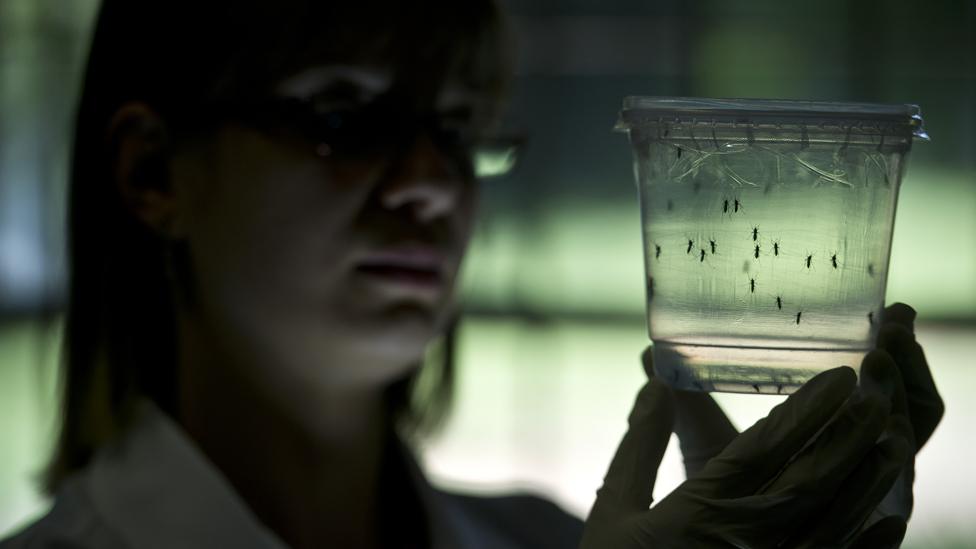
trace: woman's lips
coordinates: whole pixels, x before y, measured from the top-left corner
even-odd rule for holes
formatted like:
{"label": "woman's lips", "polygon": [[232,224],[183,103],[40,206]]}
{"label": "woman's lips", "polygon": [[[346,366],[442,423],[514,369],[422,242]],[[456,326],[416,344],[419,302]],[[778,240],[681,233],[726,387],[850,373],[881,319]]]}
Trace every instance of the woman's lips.
{"label": "woman's lips", "polygon": [[408,247],[410,248],[387,249],[368,252],[356,262],[355,272],[381,283],[426,291],[438,290],[444,285],[447,259],[445,254],[435,249],[422,247]]}

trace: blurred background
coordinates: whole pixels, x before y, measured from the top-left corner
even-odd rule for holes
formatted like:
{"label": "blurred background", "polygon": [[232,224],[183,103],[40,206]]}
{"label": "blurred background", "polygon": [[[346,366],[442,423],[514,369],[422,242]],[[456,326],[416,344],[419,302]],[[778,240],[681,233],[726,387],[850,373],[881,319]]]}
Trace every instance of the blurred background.
{"label": "blurred background", "polygon": [[[514,173],[484,187],[480,224],[465,268],[463,293],[467,311],[461,330],[457,404],[444,431],[424,446],[424,465],[438,484],[488,493],[520,489],[542,493],[577,515],[585,514],[623,430],[633,397],[644,380],[638,356],[647,344],[639,218],[626,136],[610,131],[625,95],[667,95],[841,100],[920,104],[932,141],[914,146],[897,213],[887,300],[911,303],[919,312],[918,333],[948,407],[943,423],[917,460],[916,509],[904,547],[976,547],[976,474],[976,444],[968,426],[975,421],[976,341],[976,2],[892,0],[751,1],[507,0],[518,43],[517,74],[508,124],[530,135],[528,154]],[[73,109],[97,0],[0,0],[0,536],[43,513],[50,503],[37,493],[35,478],[51,444],[55,415],[60,312],[64,298],[64,188]],[[718,399],[741,429],[765,415],[780,397],[719,395]],[[673,443],[658,479],[657,495],[665,494],[683,479],[680,457]]]}

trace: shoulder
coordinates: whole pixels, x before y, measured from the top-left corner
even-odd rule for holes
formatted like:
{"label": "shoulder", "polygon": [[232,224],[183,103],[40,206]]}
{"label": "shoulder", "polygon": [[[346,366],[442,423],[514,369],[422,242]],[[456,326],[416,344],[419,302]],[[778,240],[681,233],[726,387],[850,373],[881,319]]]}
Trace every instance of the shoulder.
{"label": "shoulder", "polygon": [[488,497],[458,494],[446,494],[446,497],[476,524],[511,542],[512,546],[517,547],[548,549],[577,548],[582,536],[583,523],[581,519],[568,513],[552,502],[530,494],[514,494]]}
{"label": "shoulder", "polygon": [[128,549],[118,536],[96,514],[91,503],[84,492],[74,483],[69,482],[59,493],[50,511],[38,520],[12,536],[0,541],[0,549]]}

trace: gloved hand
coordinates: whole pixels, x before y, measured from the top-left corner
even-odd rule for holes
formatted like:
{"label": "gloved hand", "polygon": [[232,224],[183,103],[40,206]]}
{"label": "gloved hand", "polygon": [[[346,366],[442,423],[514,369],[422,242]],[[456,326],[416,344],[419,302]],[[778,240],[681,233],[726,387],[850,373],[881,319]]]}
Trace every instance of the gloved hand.
{"label": "gloved hand", "polygon": [[[896,433],[876,442],[889,425],[890,395],[880,393],[875,386],[855,391],[856,377],[850,368],[839,368],[819,374],[750,429],[735,437],[721,452],[660,502],[650,508],[656,472],[671,435],[676,406],[673,391],[656,377],[642,388],[629,419],[629,428],[617,451],[585,525],[581,547],[599,549],[727,547],[731,548],[816,547],[851,547],[855,533],[891,487],[911,449],[906,441]],[[886,543],[894,534],[900,541],[904,525],[885,520],[870,532],[872,543]]]}
{"label": "gloved hand", "polygon": [[897,303],[885,309],[875,351],[873,360],[865,360],[861,369],[861,384],[892,385],[892,413],[896,420],[893,428],[910,442],[913,450],[907,463],[895,485],[872,516],[869,523],[881,517],[895,515],[907,521],[913,509],[914,456],[931,436],[944,414],[944,404],[936,388],[922,348],[915,340],[913,323],[917,313],[908,305]]}
{"label": "gloved hand", "polygon": [[[889,544],[871,540],[880,532],[895,531],[901,521],[901,531],[912,510],[912,484],[914,476],[914,455],[932,435],[944,412],[944,406],[935,385],[923,352],[914,337],[913,324],[916,314],[912,307],[897,302],[884,310],[877,343],[878,350],[867,355],[861,367],[861,384],[890,392],[893,416],[888,429],[907,440],[912,448],[902,472],[892,489],[866,523],[868,527],[859,538],[864,548],[897,547],[901,538]],[[721,409],[707,393],[675,391],[675,431],[678,435],[688,478],[696,476],[710,459],[720,453],[738,434]],[[653,375],[648,355],[644,358],[648,374]]]}

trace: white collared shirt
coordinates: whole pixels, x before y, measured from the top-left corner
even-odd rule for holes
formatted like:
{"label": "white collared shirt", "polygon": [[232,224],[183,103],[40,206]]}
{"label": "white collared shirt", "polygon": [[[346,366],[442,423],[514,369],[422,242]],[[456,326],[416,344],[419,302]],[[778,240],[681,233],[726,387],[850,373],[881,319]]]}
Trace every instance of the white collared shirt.
{"label": "white collared shirt", "polygon": [[[87,467],[65,481],[49,514],[10,540],[0,542],[0,549],[53,548],[144,549],[205,549],[218,548],[253,549],[287,549],[287,545],[257,519],[228,481],[173,419],[146,401],[131,429],[116,443],[102,448]],[[440,549],[469,548],[575,547],[581,531],[581,523],[544,500],[529,496],[485,498],[447,494],[433,489],[414,465],[410,470],[428,518],[432,547]]]}

